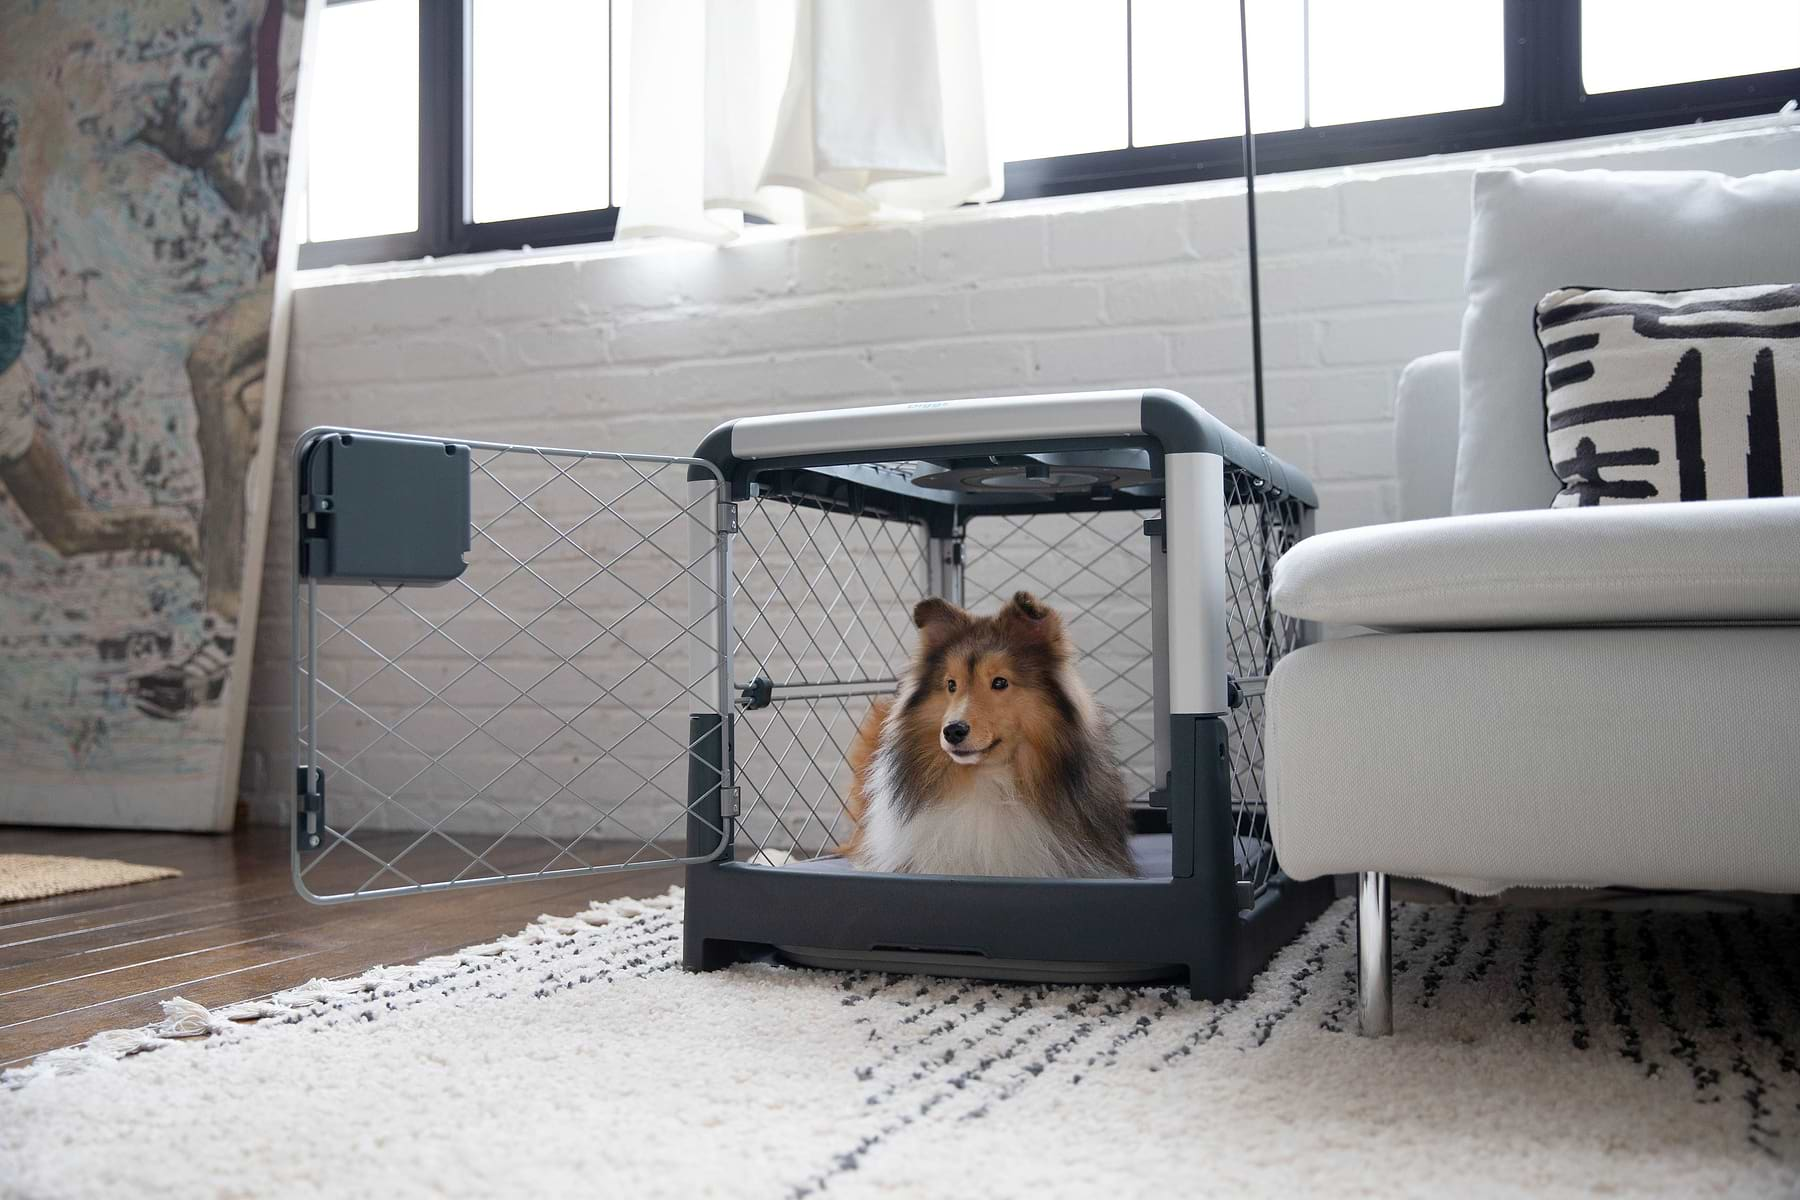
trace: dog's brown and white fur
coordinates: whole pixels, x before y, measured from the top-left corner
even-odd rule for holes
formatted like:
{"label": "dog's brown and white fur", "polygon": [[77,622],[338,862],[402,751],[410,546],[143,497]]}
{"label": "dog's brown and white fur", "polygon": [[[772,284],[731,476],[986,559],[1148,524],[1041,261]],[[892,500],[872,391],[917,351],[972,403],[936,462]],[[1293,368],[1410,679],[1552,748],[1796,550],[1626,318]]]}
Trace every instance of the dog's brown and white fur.
{"label": "dog's brown and white fur", "polygon": [[853,778],[848,808],[856,829],[839,849],[865,870],[911,873],[1051,877],[1132,876],[1126,791],[1098,706],[1073,667],[1074,652],[1057,613],[1021,591],[994,617],[977,617],[941,599],[922,600],[913,613],[921,638],[915,659],[892,700],[877,701],[860,728],[849,755]]}

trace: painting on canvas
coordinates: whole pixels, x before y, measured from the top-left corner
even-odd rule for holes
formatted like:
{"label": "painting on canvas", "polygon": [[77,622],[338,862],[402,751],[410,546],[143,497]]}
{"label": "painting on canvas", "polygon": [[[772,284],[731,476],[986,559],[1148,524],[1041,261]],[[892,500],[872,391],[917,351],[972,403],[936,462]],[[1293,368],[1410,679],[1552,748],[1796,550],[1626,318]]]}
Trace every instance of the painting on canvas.
{"label": "painting on canvas", "polygon": [[279,397],[279,353],[271,365],[271,318],[305,0],[219,0],[213,3],[60,1],[5,5],[0,32],[0,760],[0,821],[216,829],[231,822]]}

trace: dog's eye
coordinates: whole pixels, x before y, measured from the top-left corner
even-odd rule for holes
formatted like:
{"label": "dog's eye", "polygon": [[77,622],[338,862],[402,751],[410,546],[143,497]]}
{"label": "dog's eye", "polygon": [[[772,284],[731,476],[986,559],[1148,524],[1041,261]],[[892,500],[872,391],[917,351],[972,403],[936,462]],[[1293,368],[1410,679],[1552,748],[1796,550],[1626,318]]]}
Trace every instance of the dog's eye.
{"label": "dog's eye", "polygon": [[956,681],[950,678],[947,682],[947,691],[950,693],[955,693],[956,689]]}
{"label": "dog's eye", "polygon": [[1005,677],[995,677],[992,681],[991,687],[995,690],[1005,690],[1009,685],[1009,680]]}

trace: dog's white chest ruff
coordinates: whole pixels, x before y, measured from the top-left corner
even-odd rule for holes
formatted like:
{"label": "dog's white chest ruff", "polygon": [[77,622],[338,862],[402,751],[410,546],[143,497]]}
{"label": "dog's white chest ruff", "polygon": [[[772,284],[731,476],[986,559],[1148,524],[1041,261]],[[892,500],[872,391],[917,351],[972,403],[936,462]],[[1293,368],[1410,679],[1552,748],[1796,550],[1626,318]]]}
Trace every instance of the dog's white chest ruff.
{"label": "dog's white chest ruff", "polygon": [[[1010,779],[1003,772],[984,773],[974,787],[954,797],[922,804],[908,817],[902,817],[890,788],[872,787],[860,864],[869,869],[930,874],[1044,877],[1071,874],[1068,857],[1048,823],[1031,807],[1014,796]],[[879,784],[884,773],[878,767],[871,782]]]}

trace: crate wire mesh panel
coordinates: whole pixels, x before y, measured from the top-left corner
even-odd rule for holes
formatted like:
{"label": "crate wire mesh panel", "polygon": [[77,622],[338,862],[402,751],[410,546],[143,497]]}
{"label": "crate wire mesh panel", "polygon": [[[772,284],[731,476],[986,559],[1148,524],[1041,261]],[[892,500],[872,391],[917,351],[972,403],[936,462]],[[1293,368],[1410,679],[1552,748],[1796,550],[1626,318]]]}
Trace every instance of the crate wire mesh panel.
{"label": "crate wire mesh panel", "polygon": [[[745,793],[737,833],[740,857],[770,865],[827,854],[851,831],[844,803],[851,783],[845,751],[874,698],[892,693],[912,656],[915,634],[909,615],[916,600],[933,593],[931,556],[937,544],[920,523],[830,511],[816,499],[763,496],[744,506],[734,553],[737,693],[751,694],[758,679],[771,683],[771,703],[741,708],[736,735],[737,781]],[[1017,590],[1030,590],[1059,609],[1080,652],[1084,677],[1111,718],[1112,734],[1135,795],[1141,800],[1154,785],[1148,541],[1139,512],[1108,512],[984,517],[970,521],[962,543],[961,603],[979,613],[998,607]],[[911,473],[922,464],[901,462],[892,469]]]}
{"label": "crate wire mesh panel", "polygon": [[1237,471],[1226,475],[1226,619],[1227,653],[1233,677],[1233,706],[1229,713],[1231,799],[1238,859],[1250,864],[1246,880],[1255,895],[1268,886],[1274,862],[1269,840],[1264,770],[1265,684],[1281,656],[1301,643],[1301,623],[1275,612],[1268,595],[1275,562],[1302,536],[1303,511],[1295,500],[1269,496],[1248,473]]}
{"label": "crate wire mesh panel", "polygon": [[912,605],[929,593],[928,538],[917,523],[832,510],[817,499],[756,498],[740,506],[739,531],[733,551],[734,677],[738,697],[754,696],[758,680],[768,685],[771,702],[754,707],[741,701],[734,735],[736,780],[744,795],[736,831],[739,857],[771,865],[828,854],[850,830],[845,808],[850,782],[846,752],[873,699],[893,691],[913,649]]}
{"label": "crate wire mesh panel", "polygon": [[[911,605],[931,592],[933,540],[921,524],[830,510],[814,498],[762,495],[745,505],[735,550],[736,690],[740,698],[735,759],[744,808],[736,832],[739,859],[769,866],[828,855],[851,829],[844,805],[851,782],[846,751],[873,698],[892,693],[914,650]],[[1155,642],[1151,563],[1155,545],[1144,529],[1154,509],[981,515],[968,520],[960,539],[961,577],[948,588],[972,612],[991,612],[1018,590],[1030,590],[1059,611],[1080,655],[1080,672],[1108,716],[1113,743],[1135,803],[1145,804],[1163,783],[1156,768]],[[1298,624],[1274,612],[1268,601],[1268,581],[1277,557],[1300,537],[1300,505],[1270,497],[1244,472],[1227,473],[1227,636],[1237,705],[1229,715],[1232,816],[1245,883],[1257,892],[1267,886],[1272,868],[1263,785],[1262,684],[1281,655],[1298,643]],[[742,703],[760,678],[772,684],[770,703],[751,708]],[[893,468],[908,473],[923,464],[902,462]]]}
{"label": "crate wire mesh panel", "polygon": [[[334,431],[301,446],[302,559],[325,519],[335,520],[333,553],[352,556],[351,522],[375,520],[408,491],[431,492],[455,474],[395,482],[430,454],[465,461],[467,522],[467,568],[436,587],[369,582],[321,583],[316,575],[387,567],[311,563],[312,575],[296,572],[294,679],[300,805],[318,804],[321,820],[299,830],[294,869],[303,894],[336,899],[692,861],[682,848],[691,811],[689,710],[718,712],[722,698],[711,676],[690,672],[689,662],[724,653],[723,538],[717,484],[689,485],[694,460],[470,443],[431,442]],[[400,558],[410,538],[462,517],[448,493],[376,531]],[[307,462],[308,448],[335,456],[331,463]]]}
{"label": "crate wire mesh panel", "polygon": [[1160,783],[1155,767],[1154,622],[1150,572],[1151,539],[1145,534],[1144,519],[1155,510],[981,516],[969,522],[965,539],[963,593],[966,605],[979,613],[998,609],[1016,590],[1029,590],[1059,611],[1078,650],[1082,677],[1109,718],[1112,740],[1133,799],[1142,803]]}

